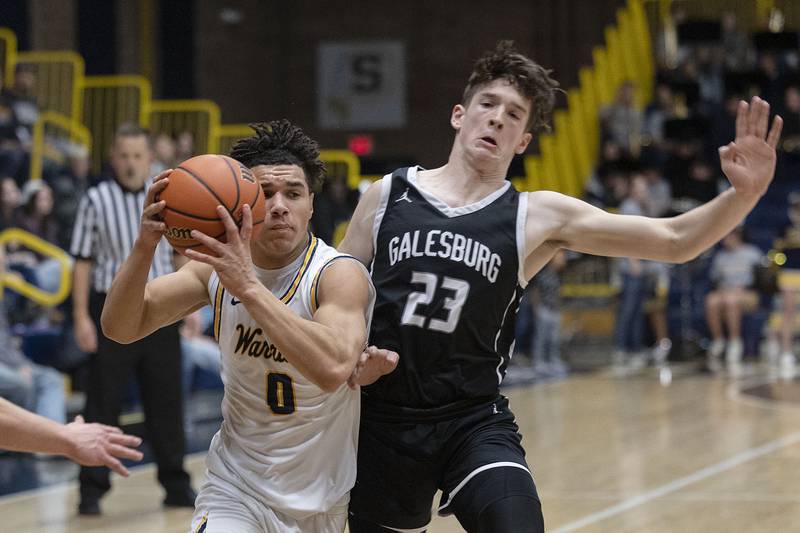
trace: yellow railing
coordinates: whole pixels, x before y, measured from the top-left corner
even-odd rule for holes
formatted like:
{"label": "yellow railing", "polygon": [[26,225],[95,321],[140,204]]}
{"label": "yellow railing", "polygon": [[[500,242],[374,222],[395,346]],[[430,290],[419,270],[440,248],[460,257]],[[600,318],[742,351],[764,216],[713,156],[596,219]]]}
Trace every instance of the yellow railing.
{"label": "yellow railing", "polygon": [[616,296],[619,292],[619,288],[606,283],[578,283],[574,284],[563,284],[560,290],[560,294],[566,298],[606,298]]}
{"label": "yellow railing", "polygon": [[46,292],[27,282],[18,274],[6,271],[0,275],[0,289],[5,288],[11,289],[41,305],[50,307],[58,305],[66,299],[70,292],[71,286],[71,257],[60,248],[30,233],[18,228],[11,228],[0,232],[0,246],[4,246],[10,242],[15,242],[43,255],[57,260],[61,267],[61,272],[58,290],[54,293]]}
{"label": "yellow railing", "polygon": [[26,51],[17,53],[17,62],[31,64],[36,67],[36,84],[34,90],[37,103],[41,110],[58,112],[73,119],[78,120],[81,114],[82,95],[80,90],[84,81],[84,61],[81,55],[72,51]]}
{"label": "yellow railing", "polygon": [[11,29],[0,27],[0,59],[2,62],[0,68],[3,75],[3,82],[5,86],[11,86],[13,83],[17,52],[17,39],[15,34]]}
{"label": "yellow railing", "polygon": [[100,172],[103,161],[106,157],[116,129],[121,124],[127,122],[137,123],[144,127],[149,127],[151,99],[151,87],[149,81],[141,76],[131,75],[121,75],[117,76],[86,76],[82,88],[83,98],[82,121],[91,132],[94,142],[92,153],[92,170],[95,174]]}
{"label": "yellow railing", "polygon": [[636,84],[636,104],[641,107],[651,100],[654,72],[648,25],[641,0],[628,0],[626,7],[617,11],[617,24],[605,29],[605,44],[592,50],[593,65],[579,70],[579,87],[568,90],[567,109],[554,112],[554,133],[541,136],[539,140],[540,155],[525,157],[526,179],[514,184],[532,190],[541,188],[556,191],[575,196],[581,195],[592,169],[597,163],[600,151],[600,132],[598,114],[603,106],[611,103],[620,84],[628,79]]}
{"label": "yellow railing", "polygon": [[349,187],[353,189],[357,188],[362,178],[360,166],[360,161],[357,156],[348,150],[320,150],[320,158],[325,162],[329,179],[340,177],[344,178]]}
{"label": "yellow railing", "polygon": [[83,145],[90,151],[92,147],[92,135],[84,125],[61,114],[51,111],[46,111],[40,115],[33,128],[33,139],[31,151],[30,174],[30,179],[41,179],[43,164],[45,156],[60,163],[64,152],[52,146],[56,143],[77,143]]}
{"label": "yellow railing", "polygon": [[156,100],[151,103],[149,125],[153,132],[166,133],[174,135],[189,131],[193,136],[194,142],[194,152],[198,154],[205,153],[219,153],[220,123],[220,111],[218,105],[210,100]]}
{"label": "yellow railing", "polygon": [[223,154],[229,154],[236,141],[242,138],[252,136],[255,132],[246,124],[228,124],[219,126],[218,147],[218,153]]}

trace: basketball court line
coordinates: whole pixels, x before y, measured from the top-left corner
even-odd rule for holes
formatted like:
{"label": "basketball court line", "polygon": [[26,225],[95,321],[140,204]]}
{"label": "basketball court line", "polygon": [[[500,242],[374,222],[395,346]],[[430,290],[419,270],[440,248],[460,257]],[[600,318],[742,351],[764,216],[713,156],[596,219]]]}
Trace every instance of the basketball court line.
{"label": "basketball court line", "polygon": [[744,380],[736,382],[730,384],[727,390],[727,396],[731,399],[745,405],[752,407],[776,411],[796,411],[800,408],[800,404],[778,399],[758,397],[758,396],[744,392],[745,389],[785,381],[778,378],[759,376],[748,380]]}
{"label": "basketball court line", "polygon": [[551,533],[565,533],[589,526],[645,504],[688,486],[784,448],[800,443],[800,432],[796,432],[754,448],[749,449],[730,458],[677,479],[600,511],[596,512],[552,530]]}
{"label": "basketball court line", "polygon": [[[769,494],[743,494],[739,492],[729,493],[714,491],[693,491],[688,494],[675,494],[665,497],[665,501],[678,502],[757,502],[772,503],[779,502],[800,503],[800,495],[795,492],[788,492]],[[597,501],[615,502],[620,499],[619,492],[606,491],[590,492],[572,492],[558,494],[547,490],[548,499],[553,500],[578,502]]]}

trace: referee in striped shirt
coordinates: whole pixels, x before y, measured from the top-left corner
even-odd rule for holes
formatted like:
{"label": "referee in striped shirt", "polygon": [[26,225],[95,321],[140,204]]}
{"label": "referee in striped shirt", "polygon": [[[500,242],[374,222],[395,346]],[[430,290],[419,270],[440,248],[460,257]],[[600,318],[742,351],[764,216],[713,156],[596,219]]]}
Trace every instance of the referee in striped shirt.
{"label": "referee in striped shirt", "polygon": [[[75,259],[72,294],[75,335],[80,348],[90,354],[89,379],[84,417],[86,421],[117,425],[123,397],[128,389],[131,376],[137,376],[145,417],[145,424],[158,467],[158,479],[166,491],[165,506],[193,507],[195,494],[190,485],[189,475],[183,468],[185,445],[181,383],[181,355],[177,325],[164,328],[130,345],[118,344],[102,335],[100,318],[106,294],[118,269],[131,251],[139,229],[152,155],[148,132],[134,125],[124,124],[117,130],[111,150],[113,176],[88,190],[79,205],[71,243],[71,253]],[[79,513],[87,515],[100,514],[99,500],[110,488],[109,469],[104,467],[83,467],[80,474],[80,496]],[[172,250],[165,240],[159,244],[149,275],[150,279],[173,272]]]}

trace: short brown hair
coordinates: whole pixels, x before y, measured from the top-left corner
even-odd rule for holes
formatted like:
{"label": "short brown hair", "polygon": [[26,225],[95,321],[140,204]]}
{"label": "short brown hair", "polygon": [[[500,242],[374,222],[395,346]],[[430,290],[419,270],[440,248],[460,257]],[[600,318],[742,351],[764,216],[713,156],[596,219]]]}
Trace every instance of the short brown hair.
{"label": "short brown hair", "polygon": [[114,141],[123,137],[136,137],[143,136],[147,138],[148,146],[151,146],[150,134],[148,130],[132,122],[124,122],[119,125],[115,131],[114,137]]}
{"label": "short brown hair", "polygon": [[467,106],[474,95],[481,87],[498,79],[504,79],[513,86],[526,98],[531,102],[531,109],[526,129],[535,133],[549,130],[548,124],[555,102],[555,94],[560,84],[549,76],[551,72],[517,51],[512,41],[499,41],[494,51],[488,51],[476,61],[463,94],[462,105]]}

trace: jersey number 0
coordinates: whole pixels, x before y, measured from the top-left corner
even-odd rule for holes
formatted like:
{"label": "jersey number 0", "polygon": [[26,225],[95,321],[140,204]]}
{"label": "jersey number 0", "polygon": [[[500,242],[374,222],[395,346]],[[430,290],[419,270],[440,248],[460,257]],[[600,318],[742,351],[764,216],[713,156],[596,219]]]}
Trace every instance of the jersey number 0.
{"label": "jersey number 0", "polygon": [[[410,293],[401,318],[401,324],[424,328],[445,333],[453,333],[458,322],[462,308],[466,301],[470,288],[469,283],[460,279],[444,276],[440,286],[438,277],[435,273],[414,271],[412,274],[411,283],[424,285],[424,291]],[[449,297],[444,295],[443,306],[448,315],[443,319],[430,318],[417,314],[418,305],[428,305],[432,303],[438,287],[450,293]]]}
{"label": "jersey number 0", "polygon": [[266,372],[266,401],[271,410],[274,414],[283,415],[292,414],[295,410],[295,402],[292,378],[288,375],[279,373]]}

